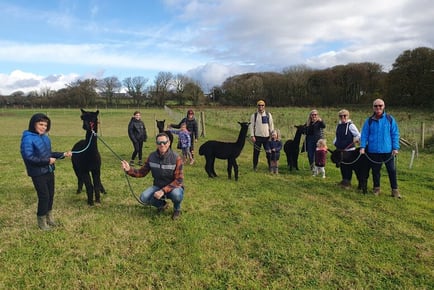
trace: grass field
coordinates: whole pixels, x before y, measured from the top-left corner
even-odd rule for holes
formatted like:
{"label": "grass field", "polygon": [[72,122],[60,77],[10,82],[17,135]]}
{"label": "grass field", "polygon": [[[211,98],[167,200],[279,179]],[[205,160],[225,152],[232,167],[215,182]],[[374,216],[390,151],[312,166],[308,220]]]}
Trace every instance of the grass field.
{"label": "grass field", "polygon": [[[85,194],[76,195],[76,181],[70,160],[57,161],[54,213],[61,225],[53,231],[43,233],[36,225],[36,193],[27,174],[19,152],[21,134],[33,113],[41,111],[49,114],[52,120],[51,138],[54,151],[68,151],[84,134],[77,109],[12,110],[0,109],[2,123],[0,155],[0,289],[286,289],[290,288],[323,289],[434,289],[434,159],[429,150],[419,150],[413,166],[409,168],[413,148],[402,148],[398,158],[398,182],[403,199],[389,198],[389,183],[384,169],[382,180],[383,194],[377,197],[372,194],[372,180],[368,181],[369,195],[361,195],[356,188],[344,191],[336,186],[341,173],[328,161],[326,179],[310,177],[306,155],[300,154],[300,171],[290,172],[286,170],[284,153],[281,159],[279,176],[267,173],[265,156],[261,152],[259,172],[252,172],[252,146],[248,141],[239,158],[240,177],[238,182],[226,179],[226,161],[216,160],[217,179],[210,179],[205,175],[203,157],[197,156],[195,165],[185,165],[185,197],[181,219],[174,222],[170,218],[172,208],[159,216],[154,208],[140,206],[132,195],[117,158],[99,141],[99,149],[103,158],[102,179],[108,194],[102,196],[102,205],[97,207],[87,207]],[[253,108],[200,108],[206,118],[206,137],[200,137],[197,147],[208,139],[235,141],[239,128],[237,121],[248,121]],[[127,135],[127,126],[133,110],[101,109],[100,136],[116,153],[128,160],[133,150]],[[433,115],[415,110],[399,109],[389,111],[398,119],[402,136],[414,143],[420,142],[421,121],[429,125],[426,129],[428,137],[433,134]],[[309,108],[271,108],[276,126],[280,128],[285,139],[293,137],[294,126],[305,122]],[[186,109],[169,111],[152,109],[141,109],[149,135],[155,135],[155,118],[177,123]],[[319,108],[320,113],[328,125],[326,133],[331,148],[338,108]],[[352,118],[359,128],[369,112],[368,108],[351,108]],[[140,179],[129,179],[136,196],[153,181],[147,177]],[[145,156],[155,148],[151,137],[144,147]]]}

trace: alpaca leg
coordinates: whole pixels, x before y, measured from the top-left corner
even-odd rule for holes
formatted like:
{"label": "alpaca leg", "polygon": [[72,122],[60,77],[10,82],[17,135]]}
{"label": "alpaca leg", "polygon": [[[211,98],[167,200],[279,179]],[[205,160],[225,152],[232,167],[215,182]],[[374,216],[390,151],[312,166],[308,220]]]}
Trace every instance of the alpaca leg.
{"label": "alpaca leg", "polygon": [[229,159],[228,158],[227,165],[227,169],[228,179],[231,179],[231,176],[233,164],[233,160]]}
{"label": "alpaca leg", "polygon": [[83,186],[84,185],[83,180],[79,177],[77,177],[78,180],[77,185],[77,189],[76,193],[79,194],[82,192]]}
{"label": "alpaca leg", "polygon": [[298,165],[298,154],[299,156],[298,151],[294,156],[294,168],[297,170],[299,170]]}
{"label": "alpaca leg", "polygon": [[92,177],[94,189],[95,198],[95,202],[99,203],[101,202],[100,195],[102,185],[101,183],[100,174],[100,170],[98,169],[92,171]]}
{"label": "alpaca leg", "polygon": [[107,193],[103,185],[102,184],[101,182],[100,187],[101,190],[99,191],[104,194],[108,194]]}
{"label": "alpaca leg", "polygon": [[86,188],[87,197],[87,201],[88,205],[94,205],[93,195],[94,191],[93,184],[92,186],[91,178],[89,173],[84,173],[86,174],[81,175],[83,181]]}
{"label": "alpaca leg", "polygon": [[212,178],[214,177],[212,173],[212,167],[211,169],[212,163],[212,161],[210,157],[206,156],[206,159],[205,170],[209,177]]}
{"label": "alpaca leg", "polygon": [[80,175],[80,173],[77,168],[73,165],[73,167],[75,174],[77,178],[77,188],[76,193],[78,194],[82,192],[83,186],[83,181]]}
{"label": "alpaca leg", "polygon": [[211,158],[210,167],[210,171],[212,175],[212,177],[217,177],[217,175],[215,171],[215,158],[213,155]]}
{"label": "alpaca leg", "polygon": [[236,159],[234,159],[233,162],[234,173],[235,177],[235,181],[238,181],[238,165],[236,161]]}

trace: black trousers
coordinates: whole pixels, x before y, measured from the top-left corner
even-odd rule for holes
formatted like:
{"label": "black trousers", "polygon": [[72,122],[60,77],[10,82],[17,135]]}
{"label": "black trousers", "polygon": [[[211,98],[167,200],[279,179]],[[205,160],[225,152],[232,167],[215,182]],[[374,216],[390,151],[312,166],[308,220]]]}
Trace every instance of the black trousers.
{"label": "black trousers", "polygon": [[143,141],[138,141],[140,142],[132,142],[133,144],[134,150],[132,154],[131,160],[134,160],[137,155],[139,160],[142,160],[143,146]]}
{"label": "black trousers", "polygon": [[[265,146],[269,139],[269,137],[261,137],[255,136],[256,141],[255,141],[254,145],[253,156],[253,167],[256,168],[257,168],[261,147],[263,147],[265,152]],[[269,169],[270,167],[270,156],[267,152],[266,155],[268,167]]]}
{"label": "black trousers", "polygon": [[32,176],[32,180],[37,193],[38,201],[37,216],[43,216],[53,209],[52,208],[54,200],[55,177],[53,172],[41,176],[33,177]]}

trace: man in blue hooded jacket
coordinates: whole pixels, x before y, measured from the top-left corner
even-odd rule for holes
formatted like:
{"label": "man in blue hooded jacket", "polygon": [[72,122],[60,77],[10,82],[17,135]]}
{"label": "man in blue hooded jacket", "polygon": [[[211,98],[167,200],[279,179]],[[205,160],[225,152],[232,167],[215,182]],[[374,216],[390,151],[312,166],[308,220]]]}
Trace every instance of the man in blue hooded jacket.
{"label": "man in blue hooded jacket", "polygon": [[392,191],[392,197],[401,198],[398,188],[395,162],[395,158],[400,148],[399,140],[400,136],[399,129],[396,120],[385,112],[385,102],[381,99],[376,99],[373,103],[373,114],[365,120],[362,130],[361,135],[360,153],[363,154],[367,153],[371,164],[374,189],[374,195],[380,195],[380,173],[383,162],[385,165],[387,170]]}

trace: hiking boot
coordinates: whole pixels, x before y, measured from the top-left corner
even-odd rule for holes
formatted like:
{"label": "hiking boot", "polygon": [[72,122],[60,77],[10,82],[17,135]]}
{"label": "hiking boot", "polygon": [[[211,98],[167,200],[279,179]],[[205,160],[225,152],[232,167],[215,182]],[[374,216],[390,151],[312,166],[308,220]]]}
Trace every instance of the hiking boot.
{"label": "hiking boot", "polygon": [[392,189],[392,193],[391,196],[397,198],[401,198],[401,196],[398,190],[399,189]]}
{"label": "hiking boot", "polygon": [[374,195],[377,196],[380,194],[380,187],[374,187],[373,192]]}
{"label": "hiking boot", "polygon": [[47,223],[47,216],[45,215],[43,216],[37,216],[37,220],[39,228],[42,230],[46,231],[50,230],[50,228]]}
{"label": "hiking boot", "polygon": [[181,211],[179,210],[175,210],[172,215],[172,220],[175,220],[179,218],[181,214]]}
{"label": "hiking boot", "polygon": [[160,213],[164,212],[169,206],[168,203],[165,203],[164,205],[158,208],[157,212]]}
{"label": "hiking boot", "polygon": [[130,166],[134,166],[134,160],[130,160],[129,164]]}
{"label": "hiking boot", "polygon": [[348,180],[343,180],[338,184],[341,188],[346,189],[350,189],[351,187],[351,182]]}
{"label": "hiking boot", "polygon": [[138,162],[138,166],[142,166],[143,164],[142,160],[139,160]]}
{"label": "hiking boot", "polygon": [[57,225],[57,224],[54,220],[52,213],[52,211],[48,211],[46,218],[47,225],[51,226],[52,227],[56,227]]}

